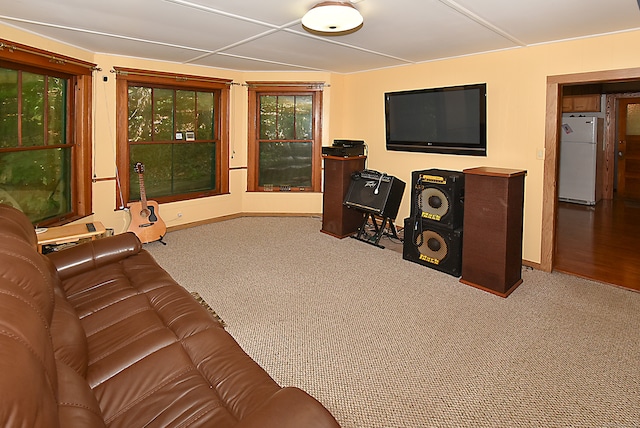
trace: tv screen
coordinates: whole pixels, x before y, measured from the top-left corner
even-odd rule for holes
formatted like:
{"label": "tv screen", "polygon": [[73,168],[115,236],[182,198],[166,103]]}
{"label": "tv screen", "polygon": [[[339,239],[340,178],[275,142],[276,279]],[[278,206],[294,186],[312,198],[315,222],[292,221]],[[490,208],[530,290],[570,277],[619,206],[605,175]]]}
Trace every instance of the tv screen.
{"label": "tv screen", "polygon": [[385,93],[386,145],[387,150],[481,156],[486,156],[486,83],[460,86],[415,90]]}

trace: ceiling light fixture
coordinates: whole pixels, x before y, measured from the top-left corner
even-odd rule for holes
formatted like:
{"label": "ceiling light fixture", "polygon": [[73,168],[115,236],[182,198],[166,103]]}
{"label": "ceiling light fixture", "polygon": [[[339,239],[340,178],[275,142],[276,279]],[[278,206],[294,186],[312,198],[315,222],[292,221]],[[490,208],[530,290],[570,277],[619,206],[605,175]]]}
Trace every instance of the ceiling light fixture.
{"label": "ceiling light fixture", "polygon": [[324,1],[317,4],[306,13],[302,19],[302,25],[304,29],[314,34],[327,35],[340,35],[352,33],[360,29],[363,25],[363,17],[355,7],[350,2],[344,1]]}

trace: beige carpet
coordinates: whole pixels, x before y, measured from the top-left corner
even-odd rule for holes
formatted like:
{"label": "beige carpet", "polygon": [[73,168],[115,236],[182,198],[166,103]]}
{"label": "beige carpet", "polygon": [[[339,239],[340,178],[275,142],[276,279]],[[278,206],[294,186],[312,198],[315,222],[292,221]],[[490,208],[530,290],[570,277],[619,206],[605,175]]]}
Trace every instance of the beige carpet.
{"label": "beige carpet", "polygon": [[300,386],[321,401],[345,427],[640,427],[640,294],[558,273],[550,274],[528,269],[523,271],[524,282],[507,300],[459,283],[457,278],[402,259],[402,254],[389,248],[383,250],[354,239],[337,239],[319,232],[322,223],[316,218],[252,218],[239,219],[168,233],[165,246],[154,243],[145,246],[174,277],[189,290],[198,292],[226,322],[228,330],[247,352],[281,384]]}

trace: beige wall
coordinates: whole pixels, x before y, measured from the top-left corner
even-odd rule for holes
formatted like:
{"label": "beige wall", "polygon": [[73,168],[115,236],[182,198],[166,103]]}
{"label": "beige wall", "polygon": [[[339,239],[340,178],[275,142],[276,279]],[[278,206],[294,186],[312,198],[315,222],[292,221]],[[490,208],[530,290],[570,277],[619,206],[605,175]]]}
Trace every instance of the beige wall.
{"label": "beige wall", "polygon": [[[523,258],[538,264],[541,259],[542,206],[544,161],[537,158],[537,152],[545,148],[546,84],[547,76],[640,67],[640,56],[634,54],[634,46],[640,45],[640,31],[627,33],[517,49],[350,75],[346,76],[342,98],[348,119],[344,124],[344,133],[366,140],[370,150],[368,167],[393,175],[409,183],[411,171],[433,168],[457,170],[478,166],[492,166],[528,170],[525,182],[525,208]],[[467,84],[487,82],[488,156],[484,157],[391,152],[385,150],[384,105],[383,92],[391,91]],[[410,209],[410,193],[405,191],[398,219],[406,218]]]}
{"label": "beige wall", "polygon": [[[543,161],[535,156],[545,145],[546,78],[554,75],[640,67],[640,59],[633,46],[640,46],[640,31],[497,52],[362,73],[344,75],[316,72],[284,73],[248,73],[97,54],[60,44],[0,24],[3,38],[97,63],[102,70],[95,73],[94,106],[94,149],[96,181],[93,186],[94,218],[119,232],[126,229],[127,215],[115,206],[117,188],[115,177],[115,75],[109,71],[115,66],[128,67],[227,78],[241,84],[247,81],[323,81],[328,85],[324,91],[323,145],[329,145],[334,138],[365,139],[369,149],[368,167],[393,175],[409,183],[411,171],[432,168],[458,170],[483,165],[527,170],[523,254],[525,260],[540,263],[543,183]],[[488,89],[488,157],[389,152],[385,148],[384,110],[383,93],[389,91],[467,84],[486,82]],[[169,227],[242,212],[259,213],[322,213],[322,194],[246,193],[247,161],[247,91],[245,86],[235,85],[231,88],[230,165],[230,194],[214,197],[161,205],[161,215]],[[406,189],[398,218],[398,224],[409,214],[410,192]]]}

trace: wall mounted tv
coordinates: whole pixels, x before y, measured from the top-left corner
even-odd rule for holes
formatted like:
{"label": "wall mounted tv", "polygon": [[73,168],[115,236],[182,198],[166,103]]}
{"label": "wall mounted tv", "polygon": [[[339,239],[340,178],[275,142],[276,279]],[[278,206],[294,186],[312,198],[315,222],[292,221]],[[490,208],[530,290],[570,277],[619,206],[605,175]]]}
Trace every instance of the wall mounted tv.
{"label": "wall mounted tv", "polygon": [[385,93],[386,145],[387,150],[481,156],[486,156],[486,84],[478,84]]}

